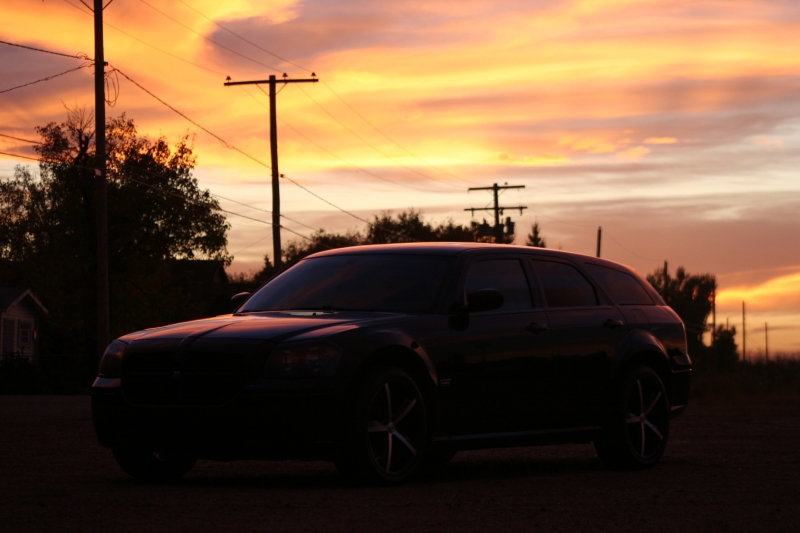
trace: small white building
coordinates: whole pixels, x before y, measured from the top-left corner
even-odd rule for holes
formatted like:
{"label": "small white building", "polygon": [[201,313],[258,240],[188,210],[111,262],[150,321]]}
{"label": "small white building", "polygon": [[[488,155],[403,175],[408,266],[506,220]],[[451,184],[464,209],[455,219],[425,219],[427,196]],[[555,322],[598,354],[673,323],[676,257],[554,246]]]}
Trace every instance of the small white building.
{"label": "small white building", "polygon": [[48,314],[47,310],[28,288],[21,287],[0,287],[0,356],[15,353],[21,354],[36,362],[39,354],[38,343],[39,319],[42,313]]}

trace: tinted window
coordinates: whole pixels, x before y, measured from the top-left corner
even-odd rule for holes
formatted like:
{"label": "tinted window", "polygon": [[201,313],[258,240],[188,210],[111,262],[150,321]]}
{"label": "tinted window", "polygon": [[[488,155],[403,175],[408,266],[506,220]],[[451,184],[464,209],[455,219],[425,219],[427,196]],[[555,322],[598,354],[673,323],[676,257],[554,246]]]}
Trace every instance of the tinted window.
{"label": "tinted window", "polygon": [[513,310],[528,309],[532,307],[528,283],[520,262],[514,259],[500,259],[480,261],[471,265],[465,275],[464,288],[467,294],[476,290],[489,288],[498,290],[503,294],[504,302],[500,310],[507,311]]}
{"label": "tinted window", "polygon": [[321,257],[304,260],[274,279],[256,293],[247,303],[243,311],[318,309],[383,311],[423,311],[431,309],[442,285],[450,260],[445,257],[388,255],[358,255]]}
{"label": "tinted window", "polygon": [[652,299],[638,280],[630,274],[602,266],[589,264],[585,266],[588,271],[612,297],[619,305],[653,305]]}
{"label": "tinted window", "polygon": [[545,295],[547,307],[580,307],[597,305],[597,297],[593,287],[578,270],[569,265],[561,263],[534,260],[532,262],[541,282]]}

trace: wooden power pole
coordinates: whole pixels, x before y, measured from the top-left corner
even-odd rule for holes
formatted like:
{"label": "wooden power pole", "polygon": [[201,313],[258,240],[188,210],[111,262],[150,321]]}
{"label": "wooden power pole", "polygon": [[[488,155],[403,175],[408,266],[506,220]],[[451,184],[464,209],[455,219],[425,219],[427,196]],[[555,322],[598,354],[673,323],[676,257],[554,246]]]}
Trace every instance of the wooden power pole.
{"label": "wooden power pole", "polygon": [[597,232],[597,236],[596,257],[600,258],[601,254],[601,247],[602,231],[602,227],[599,226]]}
{"label": "wooden power pole", "polygon": [[315,83],[319,81],[313,72],[311,79],[290,79],[284,72],[282,80],[278,81],[275,75],[270,75],[267,80],[259,80],[235,82],[229,79],[223,84],[227,86],[269,84],[270,116],[270,137],[272,181],[272,217],[274,266],[279,270],[282,266],[281,250],[280,221],[280,197],[278,155],[276,109],[276,84],[281,83]]}
{"label": "wooden power pole", "polygon": [[474,216],[474,211],[494,211],[494,235],[496,243],[502,243],[503,233],[503,227],[500,223],[500,216],[502,211],[506,209],[520,209],[520,215],[527,206],[499,206],[499,191],[507,189],[520,189],[526,186],[522,185],[509,186],[507,185],[499,186],[495,182],[492,187],[483,187],[469,188],[468,191],[481,190],[488,190],[493,192],[493,197],[494,203],[493,207],[479,208],[465,208],[464,211],[471,211]]}
{"label": "wooden power pole", "polygon": [[110,341],[108,251],[107,187],[106,172],[105,97],[105,71],[103,25],[103,0],[94,0],[94,31],[95,103],[95,138],[96,148],[95,181],[96,234],[97,306],[98,321],[97,328],[99,356],[104,352]]}

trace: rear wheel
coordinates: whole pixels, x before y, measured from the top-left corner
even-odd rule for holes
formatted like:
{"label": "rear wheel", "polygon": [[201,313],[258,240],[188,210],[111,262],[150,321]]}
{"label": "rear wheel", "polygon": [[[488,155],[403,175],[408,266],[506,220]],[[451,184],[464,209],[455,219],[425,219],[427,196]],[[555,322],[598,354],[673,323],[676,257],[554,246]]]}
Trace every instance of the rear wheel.
{"label": "rear wheel", "polygon": [[189,472],[196,463],[196,458],[189,454],[178,452],[150,452],[136,447],[116,447],[112,452],[119,466],[128,474],[139,479],[153,481],[166,481],[179,479]]}
{"label": "rear wheel", "polygon": [[345,426],[335,462],[338,470],[343,474],[361,483],[378,484],[399,484],[413,477],[419,470],[428,447],[428,421],[424,399],[416,383],[408,374],[397,368],[381,367],[372,372],[363,383],[354,397],[350,410],[345,416]]}
{"label": "rear wheel", "polygon": [[665,388],[657,373],[648,367],[640,366],[632,369],[619,383],[616,397],[612,401],[606,425],[601,434],[594,442],[598,456],[609,466],[616,469],[629,470],[651,467],[660,459],[666,446],[669,430],[670,406]]}

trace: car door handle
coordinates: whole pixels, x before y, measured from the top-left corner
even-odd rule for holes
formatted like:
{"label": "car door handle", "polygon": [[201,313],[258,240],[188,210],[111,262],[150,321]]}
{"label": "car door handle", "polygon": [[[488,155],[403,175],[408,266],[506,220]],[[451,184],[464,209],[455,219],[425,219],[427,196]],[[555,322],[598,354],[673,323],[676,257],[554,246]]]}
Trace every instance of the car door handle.
{"label": "car door handle", "polygon": [[624,325],[622,321],[609,318],[603,324],[603,326],[613,330]]}
{"label": "car door handle", "polygon": [[535,322],[531,322],[525,329],[530,332],[536,334],[540,333],[541,332],[546,331],[550,328],[545,324],[543,325]]}

